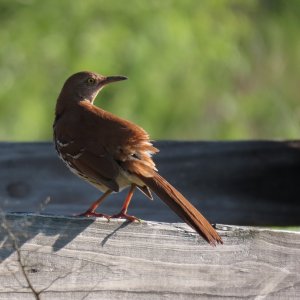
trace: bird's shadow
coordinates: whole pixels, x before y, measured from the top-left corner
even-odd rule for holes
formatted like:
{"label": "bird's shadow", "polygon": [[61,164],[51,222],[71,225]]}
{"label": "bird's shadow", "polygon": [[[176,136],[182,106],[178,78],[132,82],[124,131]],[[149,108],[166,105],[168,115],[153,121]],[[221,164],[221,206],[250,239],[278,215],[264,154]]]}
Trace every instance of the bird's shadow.
{"label": "bird's shadow", "polygon": [[108,240],[115,234],[116,234],[116,232],[123,228],[127,227],[130,223],[133,223],[129,221],[125,222],[124,222],[118,227],[110,233],[102,240],[101,245],[103,247],[104,247]]}
{"label": "bird's shadow", "polygon": [[[0,262],[3,261],[26,243],[40,234],[47,236],[51,239],[55,238],[52,245],[53,252],[57,252],[73,241],[76,237],[88,228],[97,219],[91,218],[82,218],[51,215],[45,215],[30,213],[8,213],[4,215],[3,214],[0,225],[0,241],[1,245],[0,254]],[[122,222],[122,224],[106,235],[100,243],[101,247],[104,247],[108,240],[114,236],[119,230],[128,226],[132,222]]]}

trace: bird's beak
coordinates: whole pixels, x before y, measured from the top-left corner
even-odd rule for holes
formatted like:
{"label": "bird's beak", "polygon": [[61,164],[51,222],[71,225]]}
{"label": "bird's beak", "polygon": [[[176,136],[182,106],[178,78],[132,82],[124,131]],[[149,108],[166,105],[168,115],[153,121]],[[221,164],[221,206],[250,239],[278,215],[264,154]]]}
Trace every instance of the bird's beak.
{"label": "bird's beak", "polygon": [[101,86],[102,86],[115,82],[124,80],[128,79],[127,77],[123,76],[106,76],[108,77],[104,77],[102,81],[101,79]]}

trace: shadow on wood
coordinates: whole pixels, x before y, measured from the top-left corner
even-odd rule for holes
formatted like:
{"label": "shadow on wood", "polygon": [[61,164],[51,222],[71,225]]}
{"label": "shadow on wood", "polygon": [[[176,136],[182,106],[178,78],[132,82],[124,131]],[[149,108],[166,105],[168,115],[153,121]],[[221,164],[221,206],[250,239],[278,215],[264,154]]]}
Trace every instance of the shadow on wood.
{"label": "shadow on wood", "polygon": [[[296,299],[300,297],[299,275],[300,263],[300,233],[217,225],[218,230],[225,244],[215,248],[210,246],[185,224],[174,224],[147,222],[130,224],[117,220],[108,221],[101,219],[94,221],[84,218],[70,218],[55,216],[16,214],[7,214],[5,218],[5,227],[1,226],[0,237],[2,244],[0,252],[0,294],[7,299],[33,299],[33,293],[44,299],[158,299],[166,298],[179,299],[206,299],[226,297],[233,298],[265,298]],[[24,273],[33,288],[28,288]],[[8,231],[14,234],[9,236]]]}

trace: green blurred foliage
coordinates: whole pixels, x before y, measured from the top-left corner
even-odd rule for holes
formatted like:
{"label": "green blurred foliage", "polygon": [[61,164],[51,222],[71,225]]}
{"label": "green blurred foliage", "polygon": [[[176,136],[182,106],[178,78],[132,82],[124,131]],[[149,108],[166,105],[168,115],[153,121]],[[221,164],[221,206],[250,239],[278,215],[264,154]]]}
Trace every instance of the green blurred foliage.
{"label": "green blurred foliage", "polygon": [[52,138],[52,123],[56,98],[65,79],[76,71],[89,70],[108,75],[127,75],[130,80],[109,86],[101,92],[96,104],[144,127],[154,139],[245,139],[268,138],[297,138],[300,134],[299,80],[300,76],[300,0],[247,0],[183,0],[140,0],[112,1],[96,0],[76,1],[0,0],[0,140],[43,140]]}

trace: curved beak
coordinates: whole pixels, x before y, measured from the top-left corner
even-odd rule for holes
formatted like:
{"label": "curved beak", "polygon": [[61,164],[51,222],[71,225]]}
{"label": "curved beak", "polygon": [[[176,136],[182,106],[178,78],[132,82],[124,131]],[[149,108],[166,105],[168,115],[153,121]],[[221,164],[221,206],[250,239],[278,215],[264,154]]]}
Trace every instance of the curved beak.
{"label": "curved beak", "polygon": [[108,84],[111,83],[124,80],[128,79],[127,77],[123,76],[106,76],[108,77],[104,77],[102,81],[101,79],[101,85],[103,86]]}

